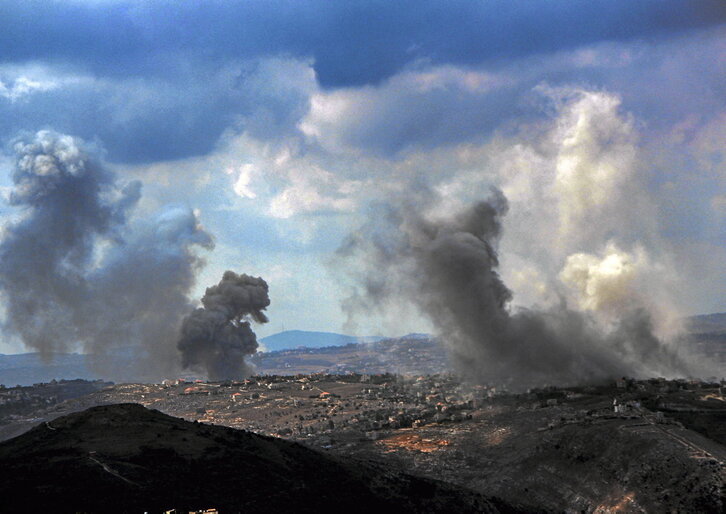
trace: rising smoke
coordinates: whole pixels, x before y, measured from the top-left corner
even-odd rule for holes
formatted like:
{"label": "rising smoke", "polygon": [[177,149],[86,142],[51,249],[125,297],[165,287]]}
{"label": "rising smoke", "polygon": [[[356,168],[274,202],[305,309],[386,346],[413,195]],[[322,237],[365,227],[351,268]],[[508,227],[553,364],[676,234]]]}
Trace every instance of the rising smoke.
{"label": "rising smoke", "polygon": [[201,301],[203,306],[195,310],[184,319],[178,347],[182,354],[182,363],[185,368],[203,369],[211,380],[221,380],[242,378],[251,374],[252,370],[245,361],[245,357],[256,352],[258,345],[255,335],[250,326],[250,321],[265,323],[269,320],[263,312],[269,305],[268,285],[262,278],[226,271],[218,284],[208,288]]}
{"label": "rising smoke", "polygon": [[[212,238],[200,225],[195,214],[186,207],[167,207],[150,220],[131,225],[126,220],[141,196],[141,185],[137,180],[121,186],[113,174],[91,155],[78,139],[48,131],[42,131],[15,142],[16,161],[10,203],[20,209],[20,218],[6,226],[0,246],[0,285],[5,307],[5,330],[20,337],[26,346],[39,352],[48,360],[54,352],[82,349],[91,355],[97,368],[112,379],[152,379],[167,376],[179,369],[176,341],[183,316],[193,308],[187,297],[202,261],[194,252],[195,247],[212,248]],[[129,367],[120,367],[123,361],[131,363]],[[125,359],[108,359],[111,354]]]}
{"label": "rising smoke", "polygon": [[340,256],[364,263],[359,279],[361,286],[346,306],[352,311],[382,308],[401,302],[413,303],[433,323],[438,337],[446,345],[455,367],[470,379],[478,381],[506,381],[520,387],[557,383],[582,383],[620,376],[684,375],[692,371],[674,349],[654,335],[650,314],[643,308],[635,307],[606,329],[590,314],[570,309],[564,304],[545,310],[514,310],[509,306],[513,295],[499,276],[497,248],[501,234],[502,220],[508,209],[507,199],[495,189],[488,199],[471,205],[452,215],[427,217],[419,206],[436,204],[435,194],[425,191],[388,205],[387,216],[379,216],[349,238],[340,251]]}
{"label": "rising smoke", "polygon": [[[498,137],[487,147],[480,167],[461,166],[442,181],[433,173],[421,173],[374,209],[369,221],[349,238],[338,254],[357,285],[344,305],[350,319],[377,311],[386,320],[408,314],[403,306],[412,305],[431,322],[438,337],[446,344],[456,367],[476,381],[515,379],[520,386],[598,380],[619,375],[650,376],[712,375],[719,372],[687,355],[679,333],[681,314],[675,293],[682,278],[659,231],[659,216],[648,186],[647,163],[641,160],[635,119],[620,109],[620,98],[608,92],[566,88],[538,88],[554,106],[552,122],[521,126],[521,133]],[[500,184],[507,194],[496,191],[481,202],[490,183]],[[527,309],[514,307],[514,303],[546,306]],[[516,300],[500,272],[518,293]],[[499,267],[500,247],[505,266]]]}

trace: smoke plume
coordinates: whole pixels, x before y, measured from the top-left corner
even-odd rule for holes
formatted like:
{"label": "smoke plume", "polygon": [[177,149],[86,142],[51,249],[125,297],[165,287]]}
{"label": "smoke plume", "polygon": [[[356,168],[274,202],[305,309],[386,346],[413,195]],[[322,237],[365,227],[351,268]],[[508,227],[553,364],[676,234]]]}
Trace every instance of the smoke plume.
{"label": "smoke plume", "polygon": [[262,278],[226,271],[218,284],[207,289],[201,301],[203,306],[195,310],[184,319],[178,347],[182,354],[182,363],[185,368],[203,369],[211,380],[219,380],[243,378],[253,371],[245,361],[245,357],[256,352],[258,345],[255,334],[250,327],[250,321],[265,323],[269,320],[263,312],[270,303],[267,284]]}
{"label": "smoke plume", "polygon": [[[150,220],[130,225],[127,219],[141,196],[141,182],[118,183],[116,177],[86,150],[82,142],[70,136],[42,130],[15,142],[16,161],[9,203],[20,209],[20,216],[6,226],[0,245],[0,283],[5,309],[4,329],[20,338],[25,345],[49,359],[54,352],[82,349],[91,355],[95,365],[109,377],[119,379],[149,379],[163,377],[179,369],[176,341],[181,320],[192,308],[187,297],[202,261],[194,252],[195,247],[212,248],[212,239],[200,225],[195,214],[189,208],[167,207]],[[123,370],[119,359],[110,359],[109,355],[124,357],[131,367]]]}
{"label": "smoke plume", "polygon": [[603,327],[596,318],[585,312],[575,311],[563,304],[546,310],[521,310],[515,313],[509,308],[512,294],[499,275],[497,248],[501,234],[502,220],[508,209],[507,199],[495,189],[488,199],[464,208],[459,212],[434,218],[425,216],[419,206],[436,204],[434,194],[420,191],[415,196],[389,205],[387,216],[380,216],[352,235],[341,249],[340,255],[364,263],[358,280],[362,287],[346,306],[352,311],[382,309],[402,301],[414,304],[433,323],[438,337],[446,346],[457,369],[472,380],[508,382],[520,387],[553,383],[582,383],[620,376],[682,375],[689,372],[688,366],[672,347],[654,336],[649,311],[637,306],[625,312],[610,327]]}

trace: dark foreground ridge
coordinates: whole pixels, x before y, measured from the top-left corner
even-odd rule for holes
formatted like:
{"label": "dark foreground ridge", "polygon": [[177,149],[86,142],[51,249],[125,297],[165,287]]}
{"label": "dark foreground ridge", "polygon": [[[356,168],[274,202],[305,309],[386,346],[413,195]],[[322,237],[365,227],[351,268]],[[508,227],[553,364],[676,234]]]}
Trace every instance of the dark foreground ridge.
{"label": "dark foreground ridge", "polygon": [[42,424],[20,436],[0,444],[0,466],[4,476],[0,484],[0,496],[5,512],[159,512],[163,510],[217,508],[221,512],[391,512],[501,512],[506,506],[455,486],[389,471],[379,464],[340,460],[293,442],[224,427],[188,422],[136,404],[118,404],[95,407]]}

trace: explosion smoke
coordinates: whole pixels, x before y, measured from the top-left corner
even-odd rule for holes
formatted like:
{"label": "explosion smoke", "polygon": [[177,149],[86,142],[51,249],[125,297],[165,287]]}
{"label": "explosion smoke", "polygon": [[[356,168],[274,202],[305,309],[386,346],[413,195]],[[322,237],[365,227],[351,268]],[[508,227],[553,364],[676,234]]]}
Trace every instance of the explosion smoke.
{"label": "explosion smoke", "polygon": [[208,287],[202,300],[203,307],[195,310],[183,320],[181,338],[178,343],[178,347],[182,354],[182,365],[186,368],[204,368],[210,380],[221,380],[242,378],[251,374],[251,369],[244,359],[255,352],[258,346],[255,334],[250,327],[250,320],[265,324],[268,320],[263,312],[270,303],[267,284],[262,278],[226,271],[218,285]]}
{"label": "explosion smoke", "polygon": [[[490,199],[475,204],[454,215],[428,220],[414,205],[427,205],[434,201],[432,197],[405,201],[389,207],[388,217],[379,217],[350,237],[339,253],[344,257],[359,257],[364,263],[361,292],[348,303],[348,309],[383,308],[402,299],[414,304],[433,322],[438,336],[447,346],[454,365],[470,379],[481,381],[508,381],[515,378],[517,386],[524,387],[549,383],[579,383],[625,375],[642,376],[685,374],[690,370],[672,348],[654,336],[648,311],[636,307],[605,332],[590,315],[570,310],[565,305],[545,311],[523,310],[512,314],[508,305],[513,296],[498,274],[497,244],[501,234],[501,220],[508,208],[507,199],[496,189]],[[386,220],[387,225],[381,229],[381,220]]]}
{"label": "explosion smoke", "polygon": [[[42,131],[18,141],[14,146],[17,157],[13,179],[15,186],[10,195],[10,204],[22,208],[22,217],[6,226],[0,247],[0,284],[5,306],[5,328],[48,359],[55,352],[71,350],[80,344],[92,357],[96,366],[110,378],[133,379],[160,378],[179,369],[175,344],[182,317],[192,308],[187,297],[202,261],[191,250],[196,246],[212,248],[212,239],[200,226],[194,213],[188,208],[168,207],[151,220],[129,227],[126,217],[140,198],[141,184],[137,180],[120,187],[115,176],[88,153],[78,139],[48,131]],[[110,354],[121,354],[132,359],[132,369],[113,369],[114,361],[104,357]]]}

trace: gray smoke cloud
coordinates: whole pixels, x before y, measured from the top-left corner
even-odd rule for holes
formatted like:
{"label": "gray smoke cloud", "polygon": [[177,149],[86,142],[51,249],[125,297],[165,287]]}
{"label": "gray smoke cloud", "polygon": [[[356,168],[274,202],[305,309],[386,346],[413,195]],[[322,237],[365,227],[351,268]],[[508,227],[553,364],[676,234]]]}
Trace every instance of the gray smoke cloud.
{"label": "gray smoke cloud", "polygon": [[436,201],[432,194],[419,191],[401,202],[389,205],[366,225],[350,236],[338,252],[347,264],[362,263],[356,276],[359,288],[343,307],[351,314],[389,308],[401,302],[413,303],[434,325],[437,337],[446,345],[454,366],[469,379],[482,382],[508,382],[520,388],[546,384],[584,383],[620,376],[686,375],[691,371],[685,361],[672,347],[655,337],[649,313],[643,309],[635,308],[606,331],[589,314],[571,310],[564,304],[543,311],[510,309],[512,294],[499,275],[497,248],[502,229],[501,222],[508,209],[507,199],[495,189],[488,199],[469,206],[454,214],[428,219],[417,206],[430,205]]}
{"label": "gray smoke cloud", "polygon": [[19,139],[14,145],[16,160],[9,202],[20,210],[20,217],[6,225],[0,246],[0,283],[5,311],[4,329],[9,333],[16,335],[30,348],[49,358],[53,353],[81,348],[92,356],[94,365],[107,376],[119,380],[161,378],[180,369],[176,343],[182,318],[193,308],[187,297],[202,261],[194,252],[195,247],[212,248],[212,237],[202,229],[193,211],[183,207],[167,207],[151,219],[130,225],[127,219],[141,196],[141,182],[118,184],[116,177],[78,139],[47,130]]}
{"label": "gray smoke cloud", "polygon": [[269,305],[268,285],[262,278],[226,271],[222,279],[217,285],[207,288],[202,300],[203,307],[197,309],[184,319],[178,347],[182,354],[182,363],[185,368],[200,369],[205,371],[210,380],[240,379],[250,375],[253,370],[245,361],[245,357],[256,352],[258,345],[256,337],[250,326],[250,321],[265,323],[269,320],[263,312]]}

